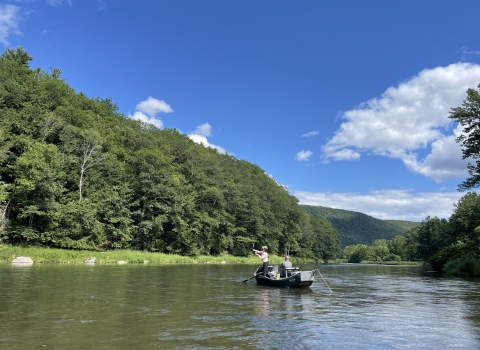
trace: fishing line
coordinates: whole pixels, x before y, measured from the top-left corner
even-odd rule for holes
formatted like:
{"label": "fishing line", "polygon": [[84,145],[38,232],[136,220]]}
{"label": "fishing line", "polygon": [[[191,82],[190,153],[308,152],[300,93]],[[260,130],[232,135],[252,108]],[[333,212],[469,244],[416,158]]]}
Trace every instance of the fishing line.
{"label": "fishing line", "polygon": [[320,275],[322,279],[330,291],[329,295],[330,294],[334,293],[333,292],[329,286],[328,284],[323,277],[323,276],[319,270],[317,269],[312,272],[313,276],[317,271]]}

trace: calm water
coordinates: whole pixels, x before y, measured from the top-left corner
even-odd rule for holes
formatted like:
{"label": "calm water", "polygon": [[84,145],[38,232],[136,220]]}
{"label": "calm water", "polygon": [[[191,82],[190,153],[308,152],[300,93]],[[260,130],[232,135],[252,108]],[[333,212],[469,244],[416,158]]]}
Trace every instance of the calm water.
{"label": "calm water", "polygon": [[251,276],[255,267],[240,265],[150,265],[94,266],[34,265],[30,267],[15,267],[0,263],[0,349],[248,349],[480,349],[480,281],[438,278],[418,267],[338,264],[304,266],[303,270],[318,267],[333,291],[332,295],[321,279],[317,279],[311,288],[302,290],[261,287],[253,283],[246,284],[240,281]]}

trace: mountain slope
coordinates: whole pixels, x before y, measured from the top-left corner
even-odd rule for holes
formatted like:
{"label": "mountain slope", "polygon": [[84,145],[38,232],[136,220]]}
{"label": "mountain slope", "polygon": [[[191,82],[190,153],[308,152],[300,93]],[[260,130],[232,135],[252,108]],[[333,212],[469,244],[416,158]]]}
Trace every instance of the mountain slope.
{"label": "mountain slope", "polygon": [[362,244],[371,245],[377,239],[385,239],[389,240],[398,235],[403,235],[407,232],[408,228],[415,226],[416,223],[406,221],[394,220],[381,220],[362,213],[340,209],[336,209],[318,206],[301,205],[302,209],[306,212],[321,218],[326,218],[335,228],[340,233],[342,240],[342,248],[352,244]]}
{"label": "mountain slope", "polygon": [[383,221],[394,225],[399,227],[406,232],[406,231],[419,225],[420,223],[421,222],[416,222],[401,220],[383,220]]}

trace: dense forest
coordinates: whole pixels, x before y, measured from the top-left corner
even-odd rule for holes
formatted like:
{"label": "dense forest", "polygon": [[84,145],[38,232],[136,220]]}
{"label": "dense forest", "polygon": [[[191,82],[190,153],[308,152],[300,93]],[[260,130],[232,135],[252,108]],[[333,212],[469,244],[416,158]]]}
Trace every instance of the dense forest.
{"label": "dense forest", "polygon": [[371,246],[364,244],[354,244],[346,246],[343,252],[343,257],[347,262],[358,263],[364,261],[390,261],[394,260],[401,261],[419,261],[428,263],[437,271],[453,275],[480,276],[480,196],[475,192],[469,192],[455,205],[454,212],[448,220],[435,217],[428,217],[417,225],[409,229],[406,235],[396,236],[390,240],[382,239],[375,240]]}
{"label": "dense forest", "polygon": [[176,130],[161,130],[152,125],[131,119],[118,112],[117,107],[110,98],[89,98],[82,92],[78,93],[62,79],[60,69],[52,69],[50,73],[29,67],[32,59],[22,48],[6,50],[0,57],[0,243],[36,245],[74,249],[107,250],[114,249],[131,249],[187,255],[219,254],[250,255],[253,246],[268,245],[272,253],[282,254],[288,248],[295,256],[326,260],[333,259],[340,253],[340,236],[330,222],[305,213],[291,194],[258,166],[195,143]]}
{"label": "dense forest", "polygon": [[336,209],[318,206],[301,205],[304,211],[319,218],[327,219],[340,234],[343,248],[349,245],[358,244],[371,245],[375,240],[382,239],[391,239],[396,236],[401,235],[405,235],[409,228],[414,227],[420,223],[406,221],[394,220],[381,220],[362,213],[340,209]]}

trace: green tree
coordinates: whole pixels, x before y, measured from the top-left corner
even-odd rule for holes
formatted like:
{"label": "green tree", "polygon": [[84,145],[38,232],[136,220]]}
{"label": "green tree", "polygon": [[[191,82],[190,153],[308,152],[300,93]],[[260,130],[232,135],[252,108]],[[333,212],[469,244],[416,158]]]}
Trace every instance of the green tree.
{"label": "green tree", "polygon": [[320,258],[325,262],[337,258],[341,250],[340,245],[340,235],[327,219],[320,219],[312,214],[310,218],[312,225],[313,230],[315,234],[315,240],[312,249],[314,254],[316,258]]}
{"label": "green tree", "polygon": [[346,260],[350,263],[359,263],[363,261],[372,261],[376,260],[376,256],[374,250],[370,247],[366,245],[362,244],[358,244],[356,245],[350,245],[345,247],[343,255]]}
{"label": "green tree", "polygon": [[449,224],[451,236],[447,242],[448,243],[455,243],[456,241],[460,241],[466,244],[480,244],[480,196],[475,192],[470,192],[463,196],[454,207],[454,211],[449,220]]}
{"label": "green tree", "polygon": [[[452,108],[449,117],[450,118],[458,122],[463,128],[463,133],[455,140],[462,145],[462,159],[472,158],[475,162],[474,164],[470,163],[467,165],[470,177],[469,177],[457,187],[462,191],[479,187],[480,183],[480,90],[479,91],[469,88],[467,91],[467,98],[463,102],[461,107]],[[480,89],[480,85],[477,87]]]}
{"label": "green tree", "polygon": [[416,228],[416,239],[418,244],[416,248],[418,256],[421,260],[426,261],[432,256],[439,251],[449,243],[449,232],[448,221],[445,219],[440,219],[436,217],[432,218],[428,217],[422,221],[421,225]]}
{"label": "green tree", "polygon": [[407,260],[408,259],[407,254],[407,241],[405,236],[395,236],[394,238],[388,241],[387,241],[389,252],[398,256],[403,260]]}
{"label": "green tree", "polygon": [[376,259],[377,260],[384,261],[390,253],[386,239],[378,239],[373,242],[372,247],[371,247],[375,255]]}
{"label": "green tree", "polygon": [[41,235],[37,233],[48,229],[51,221],[50,214],[56,210],[57,204],[59,199],[64,192],[64,175],[62,168],[61,157],[56,146],[39,143],[33,143],[21,156],[17,158],[13,171],[15,177],[14,186],[14,198],[17,204],[17,224],[22,223],[26,229],[17,228],[17,239],[22,237],[28,240],[38,241],[42,241]]}

